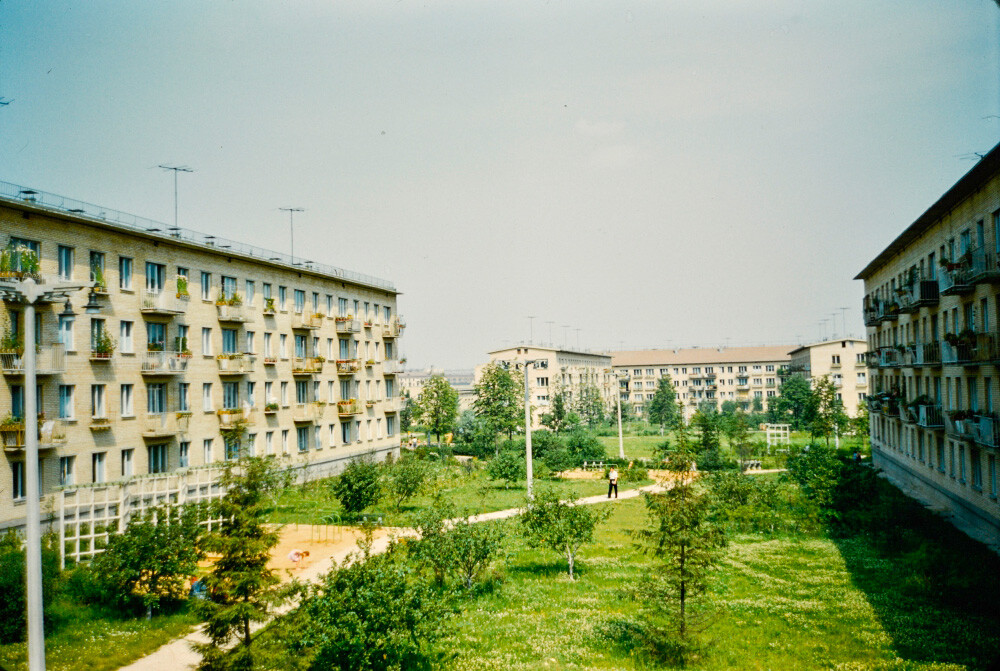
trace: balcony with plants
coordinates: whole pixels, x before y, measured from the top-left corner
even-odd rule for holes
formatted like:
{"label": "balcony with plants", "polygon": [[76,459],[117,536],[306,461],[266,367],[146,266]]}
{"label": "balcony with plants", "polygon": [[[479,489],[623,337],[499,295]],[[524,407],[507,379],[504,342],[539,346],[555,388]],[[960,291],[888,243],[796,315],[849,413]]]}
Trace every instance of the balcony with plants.
{"label": "balcony with plants", "polygon": [[404,372],[405,368],[406,358],[402,359],[387,359],[382,362],[382,369],[383,375],[396,375]]}
{"label": "balcony with plants", "polygon": [[1000,265],[997,254],[984,246],[978,246],[969,250],[969,277],[971,282],[975,284],[984,283],[995,283],[1000,282]]}
{"label": "balcony with plants", "polygon": [[901,345],[893,345],[891,346],[882,347],[877,350],[878,360],[878,367],[897,367],[903,364],[903,354],[905,350],[905,346]]}
{"label": "balcony with plants", "polygon": [[0,281],[8,280],[17,281],[32,278],[36,280],[41,280],[40,269],[40,264],[38,256],[32,249],[23,246],[15,247],[8,247],[0,249]]}
{"label": "balcony with plants", "polygon": [[143,416],[142,429],[143,436],[148,438],[165,437],[188,433],[191,415],[191,411],[166,411],[158,413],[147,413]]}
{"label": "balcony with plants", "polygon": [[149,343],[141,361],[141,373],[145,375],[178,375],[186,373],[191,356],[190,351],[169,351],[164,349],[164,343]]}
{"label": "balcony with plants", "polygon": [[995,448],[1000,447],[1000,422],[995,414],[985,412],[976,415],[974,420],[975,426],[975,430],[974,441],[978,444],[985,447]]}
{"label": "balcony with plants", "polygon": [[293,375],[311,375],[321,373],[325,358],[321,356],[313,356],[311,357],[296,357],[293,359],[292,368]]}
{"label": "balcony with plants", "polygon": [[361,409],[359,401],[356,399],[346,399],[337,402],[338,416],[349,416],[361,414]]}
{"label": "balcony with plants", "polygon": [[938,274],[938,287],[940,295],[960,295],[972,292],[976,286],[972,280],[971,254],[967,252],[952,260],[945,257],[940,258],[940,266]]}
{"label": "balcony with plants", "polygon": [[272,399],[272,400],[267,401],[264,407],[264,415],[272,415],[277,413],[280,409],[280,404]]}
{"label": "balcony with plants", "polygon": [[347,376],[356,374],[360,369],[360,360],[355,358],[350,359],[338,359],[336,362],[337,374]]}
{"label": "balcony with plants", "polygon": [[168,316],[173,316],[186,313],[190,297],[185,293],[182,299],[180,292],[170,292],[164,288],[156,290],[144,289],[140,295],[140,312],[147,314],[152,314]]}
{"label": "balcony with plants", "polygon": [[218,371],[220,375],[242,375],[247,374],[253,371],[255,360],[255,356],[248,353],[223,353],[216,356]]}
{"label": "balcony with plants", "polygon": [[219,322],[248,322],[254,320],[250,308],[243,304],[242,297],[237,293],[233,293],[228,297],[224,294],[220,295],[216,302]]}
{"label": "balcony with plants", "polygon": [[264,315],[269,315],[273,316],[277,313],[277,309],[274,297],[265,297],[263,311]]}
{"label": "balcony with plants", "polygon": [[963,409],[953,409],[944,412],[946,433],[953,437],[971,440],[975,438],[978,432],[978,418],[977,413],[971,410]]}
{"label": "balcony with plants", "polygon": [[306,311],[293,313],[291,323],[292,328],[298,330],[305,330],[318,329],[322,326],[324,317],[321,313],[317,313]]}
{"label": "balcony with plants", "polygon": [[359,333],[361,330],[360,322],[352,317],[351,315],[345,316],[338,316],[335,318],[336,332],[345,334],[352,333]]}
{"label": "balcony with plants", "polygon": [[92,336],[90,359],[93,362],[110,362],[117,346],[117,342],[105,328]]}
{"label": "balcony with plants", "polygon": [[298,403],[293,406],[293,421],[301,423],[306,422],[313,422],[321,420],[327,403],[320,401],[311,401],[313,402]]}
{"label": "balcony with plants", "polygon": [[990,362],[995,357],[995,336],[991,333],[978,333],[971,329],[966,329],[958,333],[944,333],[941,345],[941,359],[943,364],[976,365]]}
{"label": "balcony with plants", "polygon": [[[23,418],[8,414],[0,423],[0,439],[6,452],[19,452],[25,448],[26,437],[25,424]],[[66,430],[67,423],[63,420],[44,420],[44,414],[40,414],[38,421],[38,449],[42,450],[51,449],[67,443]]]}
{"label": "balcony with plants", "polygon": [[254,425],[256,421],[256,414],[254,408],[248,407],[242,408],[231,408],[218,410],[217,413],[220,423],[220,429],[232,429]]}
{"label": "balcony with plants", "polygon": [[[13,376],[23,376],[25,367],[24,347],[22,343],[6,334],[0,340],[0,366],[4,375]],[[36,375],[50,375],[61,374],[65,372],[65,349],[62,343],[48,345],[44,347],[36,346],[35,355],[35,369]]]}

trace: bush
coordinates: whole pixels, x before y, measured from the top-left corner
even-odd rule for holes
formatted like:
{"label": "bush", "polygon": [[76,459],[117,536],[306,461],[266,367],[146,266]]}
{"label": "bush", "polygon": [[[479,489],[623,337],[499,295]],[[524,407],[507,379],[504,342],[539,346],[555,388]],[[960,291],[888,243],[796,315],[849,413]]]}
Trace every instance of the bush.
{"label": "bush", "polygon": [[421,492],[428,480],[429,470],[427,463],[411,456],[401,458],[398,462],[385,465],[384,491],[394,502],[396,510],[399,510],[404,502]]}
{"label": "bush", "polygon": [[487,467],[487,473],[493,480],[501,480],[505,482],[505,488],[515,484],[526,477],[526,469],[525,454],[507,450],[501,452],[500,455],[491,460]]}
{"label": "bush", "polygon": [[570,432],[566,439],[566,447],[578,463],[583,461],[602,460],[607,459],[607,454],[603,445],[597,438],[581,430]]}
{"label": "bush", "polygon": [[351,461],[341,474],[331,480],[330,485],[331,492],[340,502],[345,512],[349,514],[357,514],[379,502],[382,496],[381,474],[379,466],[370,455],[362,458]]}
{"label": "bush", "polygon": [[551,471],[558,472],[569,470],[576,466],[577,461],[571,452],[565,446],[549,451],[543,456],[542,461]]}
{"label": "bush", "polygon": [[[0,601],[0,643],[4,644],[24,641],[26,634],[26,612],[27,608],[25,554],[20,537],[15,531],[9,531],[0,538],[0,594],[4,594]],[[59,558],[57,537],[48,535],[43,538],[42,553],[43,608],[45,612],[45,625],[48,630],[51,623],[50,609],[59,583]]]}

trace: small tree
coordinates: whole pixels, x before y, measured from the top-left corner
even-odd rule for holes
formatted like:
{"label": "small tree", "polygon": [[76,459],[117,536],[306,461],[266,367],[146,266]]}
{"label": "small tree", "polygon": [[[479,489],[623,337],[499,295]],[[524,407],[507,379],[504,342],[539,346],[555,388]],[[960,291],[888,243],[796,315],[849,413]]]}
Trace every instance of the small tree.
{"label": "small tree", "polygon": [[386,466],[384,485],[385,492],[394,502],[396,510],[400,510],[403,503],[419,493],[427,482],[428,469],[426,463],[414,457],[404,457],[390,466]]}
{"label": "small tree", "polygon": [[526,468],[525,455],[519,453],[511,450],[503,450],[500,454],[490,461],[487,467],[487,473],[493,480],[501,480],[505,482],[505,488],[516,484],[521,480],[526,478]]}
{"label": "small tree", "polygon": [[[4,594],[0,601],[0,644],[20,642],[25,639],[27,627],[26,615],[27,607],[25,580],[25,553],[21,537],[12,529],[0,536],[0,594]],[[54,597],[59,578],[59,561],[58,535],[47,535],[43,537],[42,554],[42,573],[43,587],[42,592],[45,611],[48,611]],[[44,615],[48,626],[49,612]]]}
{"label": "small tree", "polygon": [[816,436],[823,437],[828,446],[831,434],[838,435],[846,431],[849,422],[849,418],[844,411],[842,402],[837,396],[836,388],[828,376],[824,375],[817,379],[813,390],[814,408],[813,418],[809,430]]}
{"label": "small tree", "polygon": [[603,421],[605,408],[603,399],[599,388],[593,384],[581,384],[576,394],[575,409],[582,422],[592,429]]}
{"label": "small tree", "polygon": [[91,565],[91,572],[99,586],[102,597],[111,605],[122,610],[132,610],[140,606],[145,609],[147,618],[165,602],[181,600],[187,596],[187,577],[195,572],[198,562],[205,556],[199,545],[203,529],[199,522],[202,511],[192,506],[160,507],[132,518],[123,533],[112,536],[104,552],[97,555]]}
{"label": "small tree", "polygon": [[378,503],[383,493],[380,468],[371,455],[366,455],[360,458],[352,460],[339,475],[331,480],[329,486],[332,493],[339,501],[344,511],[350,514],[358,514],[365,509]]}
{"label": "small tree", "polygon": [[412,426],[414,411],[414,402],[408,390],[403,392],[403,407],[399,413],[400,429],[401,432],[409,432]]}
{"label": "small tree", "polygon": [[[276,607],[287,600],[287,593],[279,584],[279,579],[267,565],[273,548],[278,543],[278,534],[266,524],[265,515],[274,493],[288,484],[288,475],[279,471],[273,458],[246,457],[227,463],[220,483],[225,493],[222,498],[213,503],[213,515],[221,520],[218,526],[202,539],[201,550],[218,555],[212,570],[205,578],[208,598],[196,601],[197,611],[205,622],[204,632],[209,639],[208,643],[193,645],[202,656],[199,671],[249,670],[255,668],[255,657],[250,627],[252,623],[267,621]],[[227,650],[235,639],[236,648]]]}
{"label": "small tree", "polygon": [[470,589],[476,579],[494,559],[501,549],[504,539],[503,526],[494,522],[474,523],[468,517],[454,521],[446,536],[453,569],[466,589]]}
{"label": "small tree", "polygon": [[455,428],[458,415],[458,393],[442,375],[435,375],[428,379],[421,391],[414,406],[414,419],[426,425],[431,433],[435,434],[440,445],[442,434],[450,432]]}
{"label": "small tree", "polygon": [[567,413],[565,394],[560,390],[553,395],[549,406],[550,412],[543,414],[540,419],[541,424],[556,433],[563,431],[566,427]]}
{"label": "small tree", "polygon": [[576,556],[583,545],[592,541],[596,525],[606,519],[610,513],[610,508],[599,509],[595,506],[579,505],[575,497],[566,501],[560,500],[559,493],[548,487],[541,487],[533,500],[528,501],[527,506],[520,519],[527,542],[533,547],[545,547],[567,557],[569,578],[575,579],[574,569]]}
{"label": "small tree", "polygon": [[506,433],[510,438],[523,420],[523,375],[518,371],[511,371],[495,362],[489,364],[483,369],[479,382],[475,387],[476,397],[473,406],[477,415],[484,421],[487,429],[493,436],[495,442],[500,433]]}
{"label": "small tree", "polygon": [[676,400],[676,395],[670,375],[660,378],[657,389],[647,409],[648,416],[650,423],[660,425],[662,434],[664,428],[675,426],[680,416],[680,412]]}

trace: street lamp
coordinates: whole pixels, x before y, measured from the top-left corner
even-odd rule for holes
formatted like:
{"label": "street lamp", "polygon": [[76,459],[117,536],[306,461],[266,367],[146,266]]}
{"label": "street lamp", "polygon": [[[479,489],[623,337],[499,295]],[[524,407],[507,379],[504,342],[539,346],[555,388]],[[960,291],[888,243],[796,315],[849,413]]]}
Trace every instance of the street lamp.
{"label": "street lamp", "polygon": [[619,445],[619,459],[625,459],[623,443],[621,404],[621,379],[629,380],[628,373],[622,374],[612,369],[607,370],[615,377],[616,387],[615,392],[617,411],[618,439]]}
{"label": "street lamp", "polygon": [[512,366],[516,369],[522,369],[524,377],[525,434],[526,446],[526,486],[528,499],[533,498],[532,484],[533,478],[532,444],[531,427],[530,398],[529,367],[533,366],[536,369],[548,369],[548,359],[525,360],[522,362],[500,362],[503,367],[508,368]]}
{"label": "street lamp", "polygon": [[55,282],[37,281],[31,276],[24,279],[0,279],[0,301],[24,305],[24,387],[25,459],[26,527],[27,629],[29,671],[45,671],[45,661],[42,588],[40,515],[38,459],[38,429],[36,355],[34,339],[35,327],[35,305],[65,301],[69,304],[70,295],[84,288],[93,287],[93,282],[79,283],[59,281]]}

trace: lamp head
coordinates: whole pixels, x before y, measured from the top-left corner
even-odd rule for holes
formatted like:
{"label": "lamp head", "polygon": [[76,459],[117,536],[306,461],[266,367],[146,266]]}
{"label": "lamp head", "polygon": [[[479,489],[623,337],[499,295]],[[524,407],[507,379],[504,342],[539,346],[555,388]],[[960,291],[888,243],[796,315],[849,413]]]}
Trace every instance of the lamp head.
{"label": "lamp head", "polygon": [[91,290],[88,297],[88,302],[84,307],[87,314],[98,314],[101,310],[101,306],[98,300],[96,292],[92,289]]}

